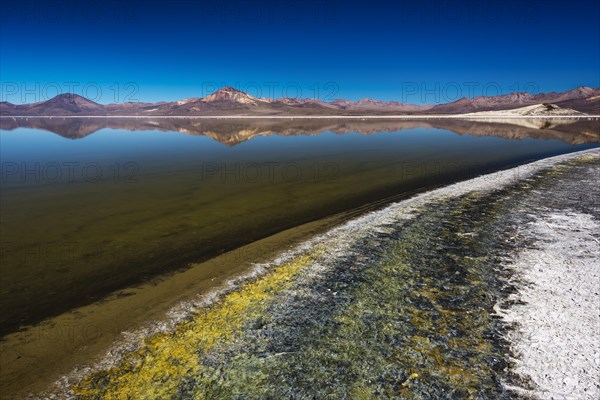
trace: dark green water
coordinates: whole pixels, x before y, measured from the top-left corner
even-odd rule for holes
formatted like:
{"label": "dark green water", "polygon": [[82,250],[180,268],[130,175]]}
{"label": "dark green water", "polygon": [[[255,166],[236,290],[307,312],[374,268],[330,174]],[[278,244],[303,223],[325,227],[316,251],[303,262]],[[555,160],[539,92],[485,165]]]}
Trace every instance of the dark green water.
{"label": "dark green water", "polygon": [[149,129],[147,123],[139,131],[101,129],[90,135],[63,129],[59,135],[43,130],[22,127],[0,131],[1,183],[0,333],[5,334],[21,326],[98,299],[109,292],[176,269],[293,226],[388,198],[405,195],[443,184],[552,155],[580,150],[598,145],[587,136],[570,144],[563,141],[542,139],[544,132],[511,140],[512,128],[499,128],[496,136],[460,135],[446,129],[420,128],[368,133],[334,133],[326,129],[308,136],[284,131],[254,136],[238,126],[235,131],[204,130],[201,135]]}

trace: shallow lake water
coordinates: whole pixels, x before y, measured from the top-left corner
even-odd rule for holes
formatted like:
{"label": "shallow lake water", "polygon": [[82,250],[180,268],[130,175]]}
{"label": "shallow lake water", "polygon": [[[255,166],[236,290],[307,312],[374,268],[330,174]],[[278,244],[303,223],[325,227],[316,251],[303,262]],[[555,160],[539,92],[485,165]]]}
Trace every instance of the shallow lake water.
{"label": "shallow lake water", "polygon": [[434,187],[549,156],[598,146],[598,132],[585,126],[565,129],[545,125],[542,129],[506,124],[365,121],[197,121],[169,120],[155,121],[32,119],[27,121],[3,120],[0,132],[0,154],[2,162],[1,229],[0,334],[5,334],[42,319],[100,299],[108,293],[188,265],[298,225],[369,204],[383,203]]}

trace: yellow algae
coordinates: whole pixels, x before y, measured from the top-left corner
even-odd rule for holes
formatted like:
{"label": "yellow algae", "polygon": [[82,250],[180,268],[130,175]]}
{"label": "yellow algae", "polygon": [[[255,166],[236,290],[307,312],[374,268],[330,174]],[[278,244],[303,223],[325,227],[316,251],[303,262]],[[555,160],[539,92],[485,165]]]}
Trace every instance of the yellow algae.
{"label": "yellow algae", "polygon": [[419,374],[417,373],[412,373],[406,380],[403,384],[402,382],[402,387],[407,387],[410,383],[410,381],[415,379],[419,377]]}
{"label": "yellow algae", "polygon": [[351,389],[349,395],[351,399],[356,400],[371,400],[377,398],[372,392],[371,388],[367,385],[363,383],[355,383]]}
{"label": "yellow algae", "polygon": [[582,163],[597,162],[599,158],[597,154],[587,154],[589,155],[584,155],[577,158],[571,161],[571,163]]}
{"label": "yellow algae", "polygon": [[316,249],[310,253],[300,256],[276,268],[265,276],[242,285],[237,291],[229,293],[213,306],[203,309],[191,320],[180,325],[174,332],[158,334],[147,339],[139,349],[126,355],[119,364],[107,370],[96,371],[85,376],[78,385],[73,388],[74,393],[81,399],[151,399],[172,397],[176,393],[178,386],[186,375],[197,373],[203,368],[199,360],[199,354],[208,351],[217,345],[232,342],[247,322],[259,317],[275,294],[291,284],[294,277],[316,257],[322,250]]}

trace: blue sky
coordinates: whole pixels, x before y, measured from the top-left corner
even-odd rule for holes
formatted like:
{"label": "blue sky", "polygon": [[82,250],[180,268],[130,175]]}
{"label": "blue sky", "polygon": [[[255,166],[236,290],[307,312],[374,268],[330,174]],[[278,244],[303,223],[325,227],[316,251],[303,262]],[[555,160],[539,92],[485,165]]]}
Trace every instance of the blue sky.
{"label": "blue sky", "polygon": [[262,97],[290,96],[357,99],[367,97],[416,103],[431,103],[451,101],[463,96],[492,95],[514,91],[560,91],[583,85],[600,87],[600,9],[597,2],[509,1],[462,2],[440,1],[320,1],[204,1],[178,0],[161,2],[123,1],[6,1],[2,2],[0,20],[0,75],[2,100],[18,103],[44,100],[60,92],[73,91],[100,102],[174,100],[205,95],[222,85],[230,85]]}

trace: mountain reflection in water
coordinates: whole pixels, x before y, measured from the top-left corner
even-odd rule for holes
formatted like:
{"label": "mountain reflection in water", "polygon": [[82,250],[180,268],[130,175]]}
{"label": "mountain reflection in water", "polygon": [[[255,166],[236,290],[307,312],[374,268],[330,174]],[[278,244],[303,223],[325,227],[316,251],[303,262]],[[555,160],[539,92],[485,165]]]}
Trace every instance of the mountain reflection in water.
{"label": "mountain reflection in water", "polygon": [[600,141],[600,128],[598,119],[587,118],[577,119],[503,119],[502,121],[446,119],[413,119],[407,120],[397,119],[303,119],[299,118],[255,119],[160,118],[116,118],[112,117],[86,118],[69,118],[59,117],[47,118],[27,117],[25,118],[0,118],[0,129],[11,130],[21,127],[43,129],[71,139],[83,138],[105,128],[133,131],[148,130],[173,131],[186,134],[208,136],[228,146],[233,146],[258,136],[273,135],[285,136],[314,135],[328,131],[338,134],[354,133],[369,134],[380,132],[392,132],[420,128],[431,128],[448,130],[461,135],[467,134],[475,136],[492,136],[510,139],[536,138],[560,140],[570,144],[594,143]]}

